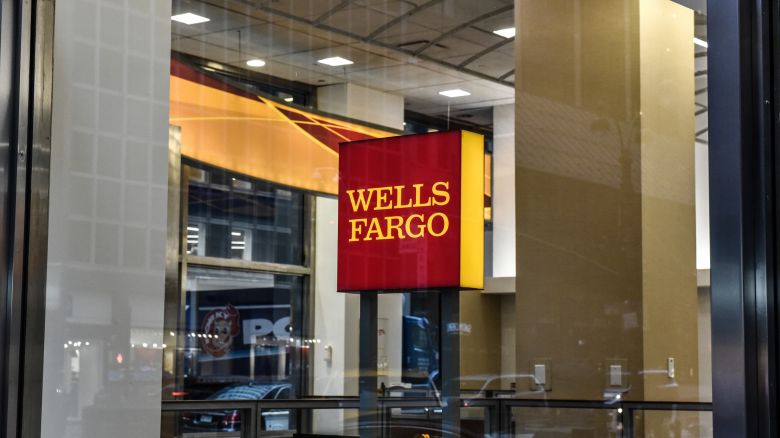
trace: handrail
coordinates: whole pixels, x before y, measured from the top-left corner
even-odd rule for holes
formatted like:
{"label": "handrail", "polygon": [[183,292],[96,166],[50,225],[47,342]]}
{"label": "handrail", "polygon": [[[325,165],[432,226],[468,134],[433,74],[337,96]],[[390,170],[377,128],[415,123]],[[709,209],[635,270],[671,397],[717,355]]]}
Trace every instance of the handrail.
{"label": "handrail", "polygon": [[[566,400],[532,399],[502,397],[485,398],[481,397],[469,398],[461,397],[461,406],[471,408],[485,408],[485,429],[487,435],[493,437],[508,436],[512,427],[512,408],[539,408],[615,410],[619,414],[622,427],[621,437],[633,437],[634,432],[633,425],[635,411],[674,411],[705,412],[712,411],[712,403],[695,402],[636,401],[615,399],[603,400]],[[179,412],[205,410],[241,410],[248,413],[247,430],[242,432],[242,436],[252,438],[257,437],[259,414],[262,410],[276,409],[302,410],[311,409],[359,409],[360,399],[354,396],[332,397],[323,396],[292,399],[252,400],[231,401],[227,400],[179,400],[162,402],[162,412]],[[378,408],[385,413],[394,408],[441,408],[439,399],[431,397],[391,397],[383,396],[378,398]]]}

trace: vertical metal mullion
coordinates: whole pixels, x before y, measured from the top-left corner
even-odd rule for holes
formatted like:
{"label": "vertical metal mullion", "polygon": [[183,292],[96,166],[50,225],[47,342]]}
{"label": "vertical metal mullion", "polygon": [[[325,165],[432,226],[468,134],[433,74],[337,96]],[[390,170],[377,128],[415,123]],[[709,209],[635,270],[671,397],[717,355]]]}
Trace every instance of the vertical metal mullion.
{"label": "vertical metal mullion", "polygon": [[708,0],[709,57],[710,197],[712,280],[712,332],[714,431],[716,437],[747,437],[768,436],[775,428],[774,403],[770,401],[775,394],[773,357],[774,331],[774,232],[773,187],[776,169],[772,168],[772,96],[768,92],[773,76],[768,56],[772,34],[768,31],[767,0],[740,2],[725,0]]}
{"label": "vertical metal mullion", "polygon": [[[30,130],[29,124],[31,68],[30,61],[32,34],[32,5],[28,2],[17,2],[13,12],[15,41],[13,59],[14,68],[12,110],[12,123],[9,153],[9,189],[10,201],[9,210],[11,214],[9,226],[9,271],[4,324],[6,328],[5,349],[5,373],[6,385],[4,413],[6,422],[4,426],[5,436],[14,437],[19,436],[24,375],[24,369],[22,365],[24,350],[25,283],[26,269],[28,173]],[[11,2],[5,2],[3,6],[9,6]]]}
{"label": "vertical metal mullion", "polygon": [[24,348],[22,360],[23,378],[21,382],[21,411],[18,437],[40,437],[42,402],[44,344],[48,235],[49,187],[52,87],[54,15],[54,0],[38,0],[32,3],[31,14],[32,49],[30,107],[30,146],[28,160],[28,181],[26,231],[26,251],[24,325]]}
{"label": "vertical metal mullion", "polygon": [[243,415],[249,414],[249,421],[241,421],[244,426],[241,434],[243,438],[256,438],[259,434],[259,416],[261,411],[256,402],[252,407],[253,408],[243,411]]}
{"label": "vertical metal mullion", "polygon": [[[179,356],[184,350],[184,342],[186,338],[186,327],[183,327],[184,321],[180,306],[182,290],[182,284],[186,281],[181,276],[182,271],[181,266],[183,262],[187,246],[186,233],[186,224],[181,215],[182,202],[181,197],[182,174],[181,151],[181,128],[177,126],[169,126],[168,162],[168,186],[166,248],[165,260],[165,287],[164,328],[163,339],[166,346],[163,359],[164,372],[167,360],[171,372],[175,379],[180,380],[183,374],[176,370],[180,363]],[[173,400],[172,391],[162,393],[162,400]],[[177,381],[174,387],[176,391],[183,391],[181,381]]]}
{"label": "vertical metal mullion", "polygon": [[758,0],[753,15],[754,61],[756,65],[756,73],[753,85],[758,124],[755,157],[757,189],[752,191],[756,205],[756,215],[755,226],[756,232],[755,267],[755,312],[756,332],[755,337],[756,409],[755,414],[759,436],[775,436],[777,429],[775,417],[775,381],[776,377],[775,342],[776,325],[775,298],[775,266],[776,248],[775,217],[776,193],[774,189],[776,168],[774,166],[774,140],[773,106],[773,88],[772,47],[774,42],[772,36],[771,1]]}
{"label": "vertical metal mullion", "polygon": [[[303,255],[302,264],[310,269],[310,274],[301,278],[301,298],[299,302],[302,307],[298,312],[302,318],[303,335],[308,338],[315,338],[315,274],[316,204],[316,195],[302,193],[303,209],[301,216],[303,237],[302,247]],[[318,348],[318,344],[312,343],[310,348],[301,351],[297,381],[300,389],[296,394],[297,399],[313,394],[314,375],[313,371],[314,353],[313,349]],[[297,414],[299,431],[311,431],[313,426],[313,410],[299,410]]]}
{"label": "vertical metal mullion", "polygon": [[[302,308],[300,312],[304,329],[303,336],[314,339],[315,329],[315,293],[314,289],[315,281],[315,264],[314,260],[315,248],[316,202],[315,195],[303,194],[303,210],[302,214],[303,248],[304,256],[303,265],[311,269],[310,274],[301,278],[302,296],[301,300]],[[300,390],[298,397],[311,394],[313,386],[313,371],[312,366],[314,358],[313,348],[316,348],[316,344],[311,344],[312,348],[304,350],[301,358],[300,381]]]}
{"label": "vertical metal mullion", "polygon": [[[186,324],[187,318],[187,279],[188,271],[187,232],[182,231],[180,234],[180,253],[179,274],[180,280],[179,289],[178,320],[180,324],[177,338],[176,371],[176,388],[180,390],[184,390],[185,360],[185,350],[187,346],[188,339],[187,332],[189,328]],[[181,169],[180,192],[180,221],[182,230],[186,230],[189,223],[188,219],[189,215],[189,167],[182,165]],[[207,221],[204,225],[205,238],[203,243],[205,248],[205,242],[208,238]],[[197,307],[197,303],[193,302],[193,309]],[[200,249],[200,238],[197,245]]]}
{"label": "vertical metal mullion", "polygon": [[623,407],[622,414],[618,414],[621,419],[622,427],[620,436],[624,438],[634,438],[634,419],[635,411],[633,407]]}
{"label": "vertical metal mullion", "polygon": [[5,352],[8,344],[9,329],[8,324],[10,320],[11,310],[8,305],[8,298],[12,292],[10,277],[12,270],[11,263],[12,257],[13,231],[12,224],[14,220],[12,205],[14,192],[11,178],[14,173],[12,167],[15,162],[11,155],[13,151],[11,146],[12,140],[13,121],[12,112],[13,79],[15,63],[7,61],[8,54],[13,52],[15,44],[15,35],[13,31],[15,24],[14,2],[10,0],[1,0],[0,5],[0,57],[4,62],[0,62],[0,91],[3,96],[0,100],[2,115],[0,129],[1,143],[4,148],[3,153],[0,157],[0,166],[3,171],[3,178],[0,182],[3,203],[0,209],[0,224],[2,228],[0,235],[2,247],[0,273],[5,281],[0,288],[2,292],[0,303],[0,410],[1,430],[6,431],[7,423],[4,419],[7,412],[9,390],[7,374],[8,364]]}
{"label": "vertical metal mullion", "polygon": [[359,366],[359,387],[360,405],[359,426],[361,438],[377,438],[379,428],[378,422],[379,416],[377,411],[378,407],[377,386],[377,346],[378,294],[370,291],[360,293]]}
{"label": "vertical metal mullion", "polygon": [[460,297],[458,289],[445,289],[439,292],[440,302],[440,323],[439,338],[441,346],[440,351],[441,389],[442,411],[442,427],[444,435],[460,436],[460,328]]}

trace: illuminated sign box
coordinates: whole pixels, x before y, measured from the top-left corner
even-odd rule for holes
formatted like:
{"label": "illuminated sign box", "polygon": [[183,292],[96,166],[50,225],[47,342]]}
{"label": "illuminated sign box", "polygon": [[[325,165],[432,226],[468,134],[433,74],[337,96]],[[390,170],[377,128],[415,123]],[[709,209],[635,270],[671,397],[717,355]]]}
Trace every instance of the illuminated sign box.
{"label": "illuminated sign box", "polygon": [[341,143],[339,156],[338,229],[338,266],[337,289],[341,291],[389,291],[445,288],[482,289],[484,280],[484,140],[481,135],[463,131],[451,131]]}

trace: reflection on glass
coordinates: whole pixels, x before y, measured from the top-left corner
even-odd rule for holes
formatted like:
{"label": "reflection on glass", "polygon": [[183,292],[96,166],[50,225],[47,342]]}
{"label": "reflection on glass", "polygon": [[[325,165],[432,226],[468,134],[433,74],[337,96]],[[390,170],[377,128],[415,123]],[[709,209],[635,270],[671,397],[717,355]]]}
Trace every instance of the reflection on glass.
{"label": "reflection on glass", "polygon": [[568,409],[546,408],[512,408],[512,420],[516,437],[526,438],[541,437],[571,438],[586,437],[593,437],[616,438],[621,436],[622,425],[620,421],[620,415],[617,409]]}
{"label": "reflection on glass", "polygon": [[184,347],[181,357],[183,381],[183,395],[187,398],[218,400],[250,400],[288,398],[295,384],[294,370],[299,364],[301,353],[309,347],[299,334],[300,327],[293,327],[293,321],[301,319],[294,303],[299,300],[302,293],[301,281],[299,277],[259,272],[228,271],[190,266],[187,275],[184,323],[182,332],[185,336]]}
{"label": "reflection on glass", "polygon": [[303,202],[304,196],[301,191],[286,189],[265,181],[253,180],[219,169],[198,164],[194,164],[185,168],[199,177],[189,179],[188,190],[188,249],[192,255],[300,265],[303,261],[304,231]]}
{"label": "reflection on glass", "polygon": [[203,409],[199,410],[176,412],[164,412],[162,416],[161,429],[161,438],[179,438],[205,436],[216,438],[238,438],[242,436],[241,432],[246,418],[245,413],[237,409]]}
{"label": "reflection on glass", "polygon": [[713,437],[712,412],[668,411],[662,411],[638,411],[634,413],[634,424],[635,436],[639,436],[642,432],[646,437],[659,437],[663,436],[709,438]]}
{"label": "reflection on glass", "polygon": [[[377,391],[396,398],[437,397],[442,387],[441,332],[454,329],[460,335],[460,387],[465,401],[503,397],[550,400],[709,402],[710,398],[709,284],[706,198],[707,114],[706,47],[694,46],[694,38],[706,40],[706,14],[670,0],[578,2],[513,2],[509,0],[430,2],[418,9],[412,2],[371,1],[327,2],[266,2],[257,9],[235,1],[174,1],[174,8],[207,14],[212,21],[199,25],[172,24],[171,124],[181,127],[188,256],[200,265],[187,264],[181,326],[186,339],[177,375],[191,398],[231,398],[246,393],[249,400],[308,395],[357,395],[359,298],[335,291],[338,152],[342,141],[466,128],[486,134],[486,268],[492,293],[463,292],[457,327],[442,327],[438,293],[385,294],[379,300],[377,331]],[[517,408],[513,411],[516,436],[620,436],[626,416],[616,409]],[[356,434],[347,411],[262,411],[261,430]],[[393,430],[440,434],[440,406],[395,408],[389,417]],[[647,426],[707,436],[706,427],[690,428],[686,415],[646,413],[633,422]],[[301,275],[224,270],[227,263],[270,262],[311,270]],[[464,434],[488,432],[468,425],[474,411],[462,411]],[[352,63],[335,67],[316,61],[341,56]],[[457,97],[444,97],[452,89],[466,90]],[[305,350],[313,360],[304,366]]]}

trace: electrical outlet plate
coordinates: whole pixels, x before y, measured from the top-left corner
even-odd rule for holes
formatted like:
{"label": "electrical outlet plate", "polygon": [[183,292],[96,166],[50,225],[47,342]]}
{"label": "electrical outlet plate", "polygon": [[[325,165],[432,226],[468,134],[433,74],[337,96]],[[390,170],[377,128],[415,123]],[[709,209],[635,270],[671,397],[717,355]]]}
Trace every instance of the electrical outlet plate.
{"label": "electrical outlet plate", "polygon": [[623,358],[612,358],[606,360],[605,367],[605,387],[608,391],[623,390],[627,390],[629,386],[629,379],[628,360]]}
{"label": "electrical outlet plate", "polygon": [[529,362],[529,390],[536,391],[542,390],[547,391],[552,391],[552,362],[550,358],[535,358]]}

